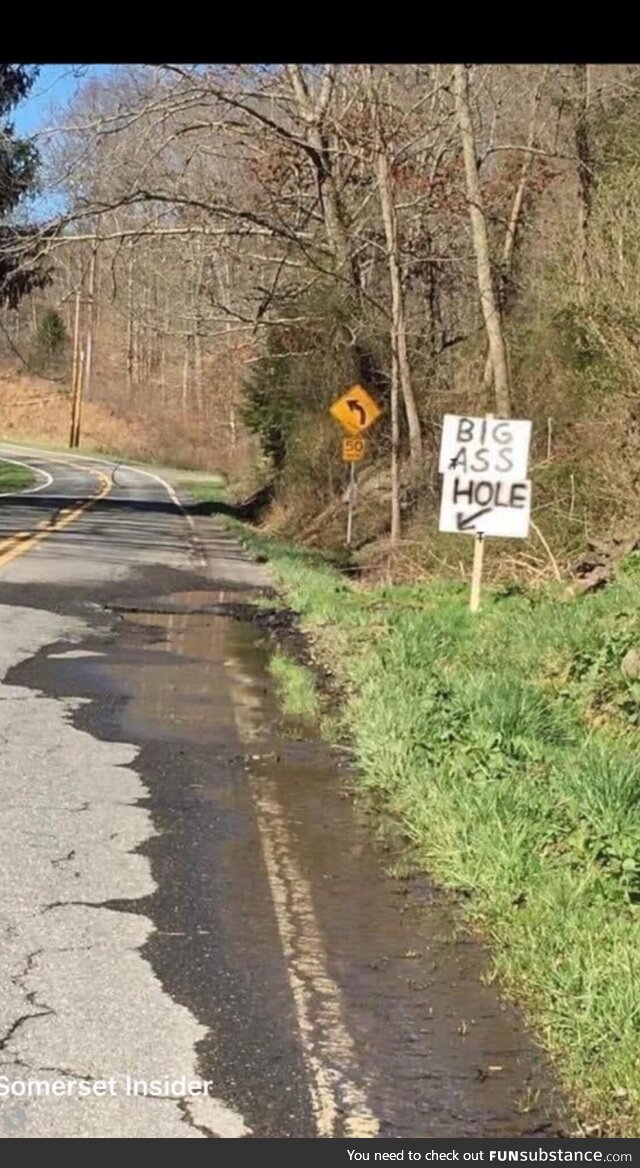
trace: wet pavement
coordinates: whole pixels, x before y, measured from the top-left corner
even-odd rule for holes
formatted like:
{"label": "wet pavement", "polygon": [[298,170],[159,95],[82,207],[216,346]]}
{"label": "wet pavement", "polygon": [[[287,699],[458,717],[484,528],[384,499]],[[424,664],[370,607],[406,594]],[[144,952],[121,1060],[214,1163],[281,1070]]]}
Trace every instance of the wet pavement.
{"label": "wet pavement", "polygon": [[313,727],[281,714],[267,663],[277,644],[277,609],[267,590],[216,584],[190,572],[170,572],[171,588],[158,587],[160,575],[100,594],[76,591],[72,606],[101,603],[97,635],[53,644],[12,670],[6,681],[57,696],[90,699],[72,713],[73,724],[100,740],[138,745],[135,768],[149,794],[137,802],[151,814],[156,833],[137,850],[149,860],[156,889],[152,894],[102,905],[123,914],[145,914],[156,926],[141,951],[172,1000],[188,1008],[207,1032],[196,1047],[200,1075],[215,1083],[215,1094],[237,1109],[253,1136],[500,1136],[561,1134],[560,1105],[544,1061],[516,1013],[501,1002],[495,985],[485,985],[486,953],[461,927],[452,903],[423,880],[395,880],[385,873],[386,854],[374,843],[372,829],[347,795],[344,755],[323,744]]}
{"label": "wet pavement", "polygon": [[[346,753],[325,746],[313,725],[281,714],[268,665],[275,646],[310,660],[294,615],[278,606],[267,570],[251,563],[216,518],[184,510],[171,485],[154,472],[81,456],[76,459],[19,451],[40,476],[32,495],[3,499],[0,519],[0,1131],[6,1138],[205,1138],[561,1135],[564,1109],[539,1050],[494,984],[485,984],[487,954],[460,926],[453,903],[423,880],[394,880],[385,873],[391,856],[376,845],[374,828],[354,806]],[[5,1097],[3,1082],[20,1090],[31,1075],[60,1084],[65,1097]],[[196,1075],[209,1084],[206,1096],[169,1090],[165,1078]],[[160,1084],[159,1094],[129,1094],[129,1076]],[[91,1095],[95,1083],[115,1077],[110,1096]],[[76,1093],[80,1080],[88,1084],[89,1099]]]}

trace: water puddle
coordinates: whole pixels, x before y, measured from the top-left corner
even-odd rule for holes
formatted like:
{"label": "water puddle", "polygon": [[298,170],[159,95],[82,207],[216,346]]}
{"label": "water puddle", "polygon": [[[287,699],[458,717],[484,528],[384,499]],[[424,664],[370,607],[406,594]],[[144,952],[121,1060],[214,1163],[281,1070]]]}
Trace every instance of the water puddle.
{"label": "water puddle", "polygon": [[149,958],[171,995],[187,1004],[211,1030],[200,1052],[203,1074],[215,1079],[218,1093],[236,1100],[256,1136],[480,1136],[557,1135],[560,1129],[553,1085],[540,1053],[515,1014],[482,979],[488,962],[482,948],[461,929],[449,901],[423,880],[394,880],[385,874],[383,856],[346,794],[337,755],[308,730],[294,733],[278,707],[268,663],[275,642],[258,625],[238,618],[236,605],[248,603],[257,594],[226,588],[177,593],[136,605],[114,604],[121,615],[121,635],[107,659],[57,660],[56,668],[73,670],[74,692],[110,696],[110,714],[92,728],[141,744],[139,763],[159,836],[147,847],[159,892],[149,907],[158,930],[148,947]]}
{"label": "water puddle", "polygon": [[169,595],[132,600],[124,599],[112,601],[109,605],[110,609],[122,613],[195,614],[199,613],[235,616],[240,612],[243,618],[250,617],[256,600],[256,589],[234,588],[226,584],[218,589],[198,590],[188,590]]}

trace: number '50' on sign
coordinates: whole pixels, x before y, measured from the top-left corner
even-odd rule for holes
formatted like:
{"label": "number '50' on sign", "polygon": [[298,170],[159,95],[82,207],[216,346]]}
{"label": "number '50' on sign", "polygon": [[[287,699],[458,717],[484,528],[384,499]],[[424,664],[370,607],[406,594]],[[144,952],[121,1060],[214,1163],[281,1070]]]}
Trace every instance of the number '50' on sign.
{"label": "number '50' on sign", "polygon": [[365,451],[365,439],[357,437],[348,437],[343,439],[342,444],[342,460],[345,462],[358,462],[364,459]]}

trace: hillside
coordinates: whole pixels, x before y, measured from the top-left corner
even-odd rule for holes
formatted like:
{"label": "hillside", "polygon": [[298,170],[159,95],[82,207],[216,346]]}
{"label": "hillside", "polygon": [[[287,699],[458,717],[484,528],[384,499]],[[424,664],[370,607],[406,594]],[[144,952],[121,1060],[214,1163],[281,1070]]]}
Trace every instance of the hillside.
{"label": "hillside", "polygon": [[[7,440],[28,441],[63,446],[68,445],[70,421],[70,397],[68,388],[46,379],[23,373],[6,365],[0,371],[0,437]],[[127,417],[115,407],[103,402],[88,401],[84,404],[82,416],[82,448],[100,453],[115,453],[132,460],[175,463],[176,451],[147,421],[139,417]]]}

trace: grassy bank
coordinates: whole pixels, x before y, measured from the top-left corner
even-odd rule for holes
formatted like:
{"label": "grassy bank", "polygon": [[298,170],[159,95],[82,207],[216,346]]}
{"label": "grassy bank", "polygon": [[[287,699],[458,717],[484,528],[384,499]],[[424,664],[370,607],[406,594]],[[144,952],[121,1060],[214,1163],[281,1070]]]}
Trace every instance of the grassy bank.
{"label": "grassy bank", "polygon": [[199,480],[185,480],[177,483],[178,493],[186,496],[194,503],[217,503],[225,500],[227,492],[226,484],[220,476],[213,476]]}
{"label": "grassy bank", "polygon": [[366,590],[352,586],[319,554],[310,554],[244,530],[244,539],[254,551],[268,555],[275,576],[349,696],[343,722],[354,743],[362,788],[403,830],[415,860],[442,884],[459,891],[471,920],[491,940],[495,973],[511,996],[522,1004],[587,1120],[627,1136],[640,1133],[640,734],[640,656],[628,651],[640,646],[640,556],[632,556],[611,588],[568,602],[553,594],[496,593],[486,596],[481,614],[471,617],[465,586],[436,584]]}
{"label": "grassy bank", "polygon": [[312,675],[309,670],[295,662],[286,654],[278,652],[271,657],[269,669],[277,684],[281,704],[284,712],[293,717],[304,718],[315,718],[319,712],[319,703]]}
{"label": "grassy bank", "polygon": [[36,476],[32,471],[25,467],[20,466],[0,460],[0,493],[4,492],[17,491],[30,487],[36,483]]}

